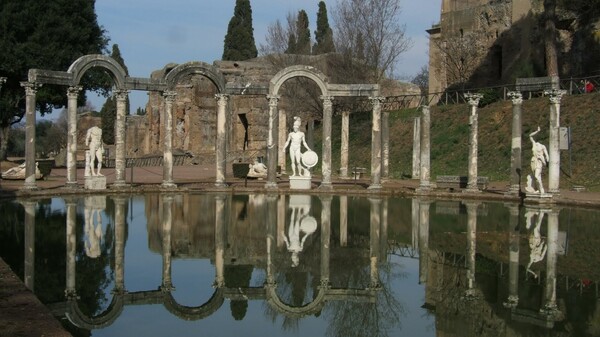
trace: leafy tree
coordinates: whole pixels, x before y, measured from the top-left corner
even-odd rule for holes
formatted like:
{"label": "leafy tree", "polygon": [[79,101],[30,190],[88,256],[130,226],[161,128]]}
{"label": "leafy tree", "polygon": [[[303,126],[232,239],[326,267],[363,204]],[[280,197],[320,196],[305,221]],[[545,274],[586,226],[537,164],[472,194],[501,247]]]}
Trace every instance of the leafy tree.
{"label": "leafy tree", "polygon": [[[65,71],[78,57],[88,54],[98,54],[104,52],[108,41],[106,33],[97,22],[94,6],[95,0],[63,0],[49,1],[27,0],[3,0],[0,4],[0,57],[0,77],[6,77],[7,81],[0,90],[0,159],[6,158],[7,140],[10,126],[21,121],[25,113],[25,94],[19,82],[27,80],[28,71],[33,68]],[[64,87],[54,86],[44,86],[37,93],[36,109],[42,114],[50,113],[53,108],[66,106],[67,99]],[[82,83],[85,90],[100,90],[106,83],[91,83],[85,77]],[[85,95],[80,95],[81,103],[85,102]]]}
{"label": "leafy tree", "polygon": [[421,93],[421,95],[425,95],[424,96],[428,95],[429,87],[429,69],[427,65],[423,65],[425,66],[422,66],[419,72],[415,75],[411,81],[411,83],[418,85],[420,89]]}
{"label": "leafy tree", "polygon": [[222,60],[241,61],[257,57],[257,50],[253,34],[252,17],[252,12],[250,2],[249,0],[236,0],[236,4],[234,10],[234,15],[230,21],[228,26],[228,30],[224,42],[224,50]]}
{"label": "leafy tree", "polygon": [[317,13],[317,28],[315,32],[315,39],[316,41],[313,47],[313,54],[321,54],[326,53],[335,52],[335,48],[333,38],[333,34],[332,30],[329,25],[326,5],[324,1],[319,1],[319,9]]}

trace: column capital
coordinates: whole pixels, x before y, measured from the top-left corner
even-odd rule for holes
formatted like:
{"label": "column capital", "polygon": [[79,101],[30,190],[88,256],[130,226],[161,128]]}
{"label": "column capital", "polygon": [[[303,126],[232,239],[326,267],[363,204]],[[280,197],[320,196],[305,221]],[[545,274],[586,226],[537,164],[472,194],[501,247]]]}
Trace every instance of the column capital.
{"label": "column capital", "polygon": [[549,97],[550,103],[555,104],[559,104],[561,103],[561,99],[564,94],[566,94],[566,90],[552,89],[550,90],[545,90],[543,95],[547,95]]}
{"label": "column capital", "polygon": [[523,98],[521,92],[515,91],[509,91],[507,94],[507,95],[512,101],[513,105],[521,105],[523,102]]}
{"label": "column capital", "polygon": [[41,83],[24,81],[25,82],[20,82],[20,85],[25,89],[27,97],[28,96],[36,95],[37,91],[42,85]]}
{"label": "column capital", "polygon": [[122,100],[126,100],[128,96],[129,91],[125,89],[121,89],[119,90],[115,90],[114,93],[115,98],[116,96],[117,101]]}
{"label": "column capital", "polygon": [[480,99],[484,96],[483,95],[478,93],[465,93],[464,96],[467,101],[468,104],[474,107],[477,107],[479,104]]}
{"label": "column capital", "polygon": [[428,105],[421,105],[421,109],[423,113],[425,113],[429,114],[430,112],[430,106]]}
{"label": "column capital", "polygon": [[375,107],[375,106],[379,107],[386,99],[386,97],[380,96],[373,96],[368,98],[373,106]]}
{"label": "column capital", "polygon": [[217,101],[218,106],[226,106],[229,99],[229,95],[227,94],[215,94],[215,98]]}
{"label": "column capital", "polygon": [[269,102],[269,106],[272,107],[276,107],[280,98],[280,96],[278,95],[267,95],[267,97],[266,97]]}
{"label": "column capital", "polygon": [[82,91],[83,87],[81,86],[71,86],[67,88],[67,96],[70,98],[77,98],[77,95],[78,97],[80,91]]}

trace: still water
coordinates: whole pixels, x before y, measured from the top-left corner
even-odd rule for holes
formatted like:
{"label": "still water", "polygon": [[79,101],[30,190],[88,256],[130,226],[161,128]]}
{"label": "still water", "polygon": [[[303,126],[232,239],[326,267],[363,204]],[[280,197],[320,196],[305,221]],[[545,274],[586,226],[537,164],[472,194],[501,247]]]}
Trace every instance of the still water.
{"label": "still water", "polygon": [[98,196],[6,201],[0,202],[0,255],[74,336],[501,336],[600,336],[600,249],[599,212],[595,210],[533,207],[510,204],[378,197],[372,198],[341,196],[193,194],[152,194],[135,196]]}

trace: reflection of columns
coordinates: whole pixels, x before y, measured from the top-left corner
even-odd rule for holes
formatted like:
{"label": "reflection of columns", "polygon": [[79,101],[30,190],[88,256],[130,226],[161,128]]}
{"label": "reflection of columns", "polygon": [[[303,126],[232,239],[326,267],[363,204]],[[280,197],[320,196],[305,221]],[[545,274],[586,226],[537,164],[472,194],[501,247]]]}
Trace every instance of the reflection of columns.
{"label": "reflection of columns", "polygon": [[120,293],[125,292],[124,271],[125,258],[124,256],[125,248],[126,226],[126,216],[127,198],[123,197],[114,197],[113,199],[115,206],[115,283],[115,292]]}
{"label": "reflection of columns", "polygon": [[415,117],[413,124],[413,141],[412,164],[412,176],[411,174],[412,179],[417,179],[420,175],[420,145],[421,147],[420,138],[420,117]]}
{"label": "reflection of columns", "polygon": [[216,96],[218,108],[217,113],[217,131],[216,154],[216,180],[215,185],[218,187],[223,187],[227,186],[225,182],[227,145],[227,130],[226,123],[227,125],[226,111],[227,103],[229,96],[224,94],[217,94]]}
{"label": "reflection of columns", "polygon": [[331,139],[332,131],[332,114],[333,110],[332,103],[333,97],[329,96],[321,96],[323,103],[323,130],[322,145],[323,143],[322,152],[322,181],[319,187],[321,189],[331,189],[332,187],[331,179],[332,155],[332,143]]}
{"label": "reflection of columns", "polygon": [[224,259],[226,243],[226,222],[225,209],[226,195],[215,195],[215,260],[216,278],[214,284],[217,287],[222,287],[225,285],[224,270]]}
{"label": "reflection of columns", "polygon": [[265,188],[277,188],[277,181],[276,183],[277,174],[276,170],[278,150],[277,148],[279,119],[278,112],[278,101],[280,97],[270,95],[266,97],[269,101],[269,116],[268,129],[267,152],[267,180]]}
{"label": "reflection of columns", "polygon": [[128,92],[127,90],[117,90],[114,94],[116,98],[116,121],[115,144],[115,180],[113,185],[117,187],[123,187],[126,185],[125,180],[125,158],[126,154],[125,149],[125,122]]}
{"label": "reflection of columns", "polygon": [[276,285],[273,263],[273,255],[276,250],[276,237],[278,234],[276,225],[277,217],[277,195],[268,194],[266,197],[267,207],[266,225],[267,255],[267,269],[266,286],[271,287],[275,287]]}
{"label": "reflection of columns", "polygon": [[285,145],[287,138],[287,115],[285,109],[281,109],[278,111],[279,117],[279,128],[278,137],[279,135],[278,144],[278,165],[281,169],[281,173],[284,174],[286,171],[286,157],[284,145]]}
{"label": "reflection of columns", "polygon": [[467,210],[467,254],[468,266],[467,275],[468,285],[467,296],[474,296],[473,291],[475,279],[476,249],[476,238],[477,216],[477,209],[480,203],[475,201],[465,201],[463,202],[466,206]]}
{"label": "reflection of columns", "polygon": [[36,180],[36,152],[35,141],[36,135],[35,131],[36,121],[36,94],[41,84],[33,82],[21,82],[21,86],[25,88],[26,96],[26,115],[25,142],[26,140],[25,149],[25,181],[22,189],[37,189]]}
{"label": "reflection of columns", "polygon": [[419,285],[427,282],[428,265],[429,255],[428,243],[429,237],[429,225],[430,207],[431,201],[424,199],[419,199]]}
{"label": "reflection of columns", "polygon": [[382,144],[382,171],[381,175],[383,180],[389,178],[389,111],[383,111],[382,114],[381,126]]}
{"label": "reflection of columns", "polygon": [[560,119],[560,105],[562,96],[565,94],[565,90],[551,90],[544,93],[549,96],[550,104],[550,111],[549,144],[549,167],[548,186],[549,192],[555,194],[559,193],[560,167],[560,141],[559,137]]}
{"label": "reflection of columns", "polygon": [[381,213],[381,227],[380,225],[381,230],[380,237],[380,256],[386,256],[388,249],[388,235],[387,237],[388,229],[388,210],[389,200],[387,197],[383,199]]}
{"label": "reflection of columns", "polygon": [[36,208],[37,202],[29,201],[24,201],[23,204],[25,210],[24,239],[25,252],[24,253],[24,282],[27,288],[34,292],[35,268],[35,228]]}
{"label": "reflection of columns", "polygon": [[557,307],[556,300],[556,270],[558,247],[559,214],[561,210],[554,208],[548,212],[547,239],[546,264],[546,282],[544,292],[544,297],[545,303],[541,311],[542,312],[551,315],[556,316],[561,314]]}
{"label": "reflection of columns", "polygon": [[321,274],[320,285],[324,287],[330,287],[330,251],[331,217],[331,208],[332,196],[321,196],[320,199],[322,205],[321,216]]}
{"label": "reflection of columns", "polygon": [[349,148],[349,117],[350,111],[342,111],[341,134],[341,139],[340,162],[340,177],[345,178],[349,177],[348,176]]}
{"label": "reflection of columns", "polygon": [[65,295],[67,299],[72,299],[76,298],[76,200],[72,198],[65,199],[66,209],[66,284]]}
{"label": "reflection of columns", "polygon": [[172,213],[173,195],[164,195],[163,198],[162,235],[162,257],[163,261],[162,268],[162,278],[161,291],[170,291],[174,289],[171,276],[171,254],[172,250],[171,243]]}
{"label": "reflection of columns", "polygon": [[381,105],[384,100],[384,97],[370,97],[369,99],[373,107],[372,114],[372,125],[371,158],[371,185],[367,188],[372,189],[381,189],[381,172],[382,158],[381,115]]}
{"label": "reflection of columns", "polygon": [[379,198],[369,198],[370,206],[370,288],[378,288],[380,285],[378,274],[378,266],[380,254],[381,208],[381,204],[382,200]]}
{"label": "reflection of columns", "polygon": [[277,247],[283,247],[284,243],[284,236],[283,234],[285,230],[286,204],[285,206],[286,199],[285,195],[281,195],[278,197],[277,206],[278,209],[277,214],[277,226],[276,224],[277,233],[279,233],[276,238]]}
{"label": "reflection of columns", "polygon": [[166,188],[173,188],[177,186],[173,182],[173,157],[172,148],[173,130],[172,132],[173,124],[173,105],[175,101],[177,93],[174,91],[165,91],[163,94],[165,101],[165,109],[164,132],[163,173],[163,179],[162,186]]}
{"label": "reflection of columns", "polygon": [[419,233],[420,225],[419,227],[420,221],[420,217],[419,200],[412,198],[411,201],[411,245],[414,250],[418,251],[419,247],[419,242],[420,236],[419,238],[420,231]]}
{"label": "reflection of columns", "polygon": [[522,123],[521,119],[522,111],[522,93],[512,91],[507,94],[512,100],[513,107],[512,112],[513,119],[512,120],[512,130],[511,153],[510,183],[509,194],[513,194],[518,195],[520,192],[520,186],[522,171],[522,141],[521,137],[522,131]]}
{"label": "reflection of columns", "polygon": [[78,95],[82,88],[81,86],[72,86],[67,89],[68,105],[67,114],[68,112],[67,121],[67,127],[68,131],[66,160],[67,170],[67,177],[66,186],[72,188],[77,187],[77,169],[76,165],[77,157],[77,101]]}
{"label": "reflection of columns", "polygon": [[468,169],[468,175],[467,186],[464,192],[480,192],[477,185],[478,173],[478,119],[477,108],[482,95],[480,94],[471,94],[467,93],[465,95],[471,110],[469,118],[470,130],[469,148]]}
{"label": "reflection of columns", "polygon": [[430,190],[430,134],[430,106],[422,106],[422,112],[420,126],[421,126],[420,139],[420,182],[418,190],[424,192]]}
{"label": "reflection of columns", "polygon": [[340,239],[339,237],[341,247],[346,247],[348,242],[348,196],[339,196],[340,204],[339,211],[340,209]]}
{"label": "reflection of columns", "polygon": [[509,238],[509,275],[508,298],[506,302],[504,302],[504,306],[508,308],[515,308],[518,304],[519,300],[518,293],[519,265],[519,247],[520,243],[519,220],[519,204],[507,204],[510,214],[508,226]]}

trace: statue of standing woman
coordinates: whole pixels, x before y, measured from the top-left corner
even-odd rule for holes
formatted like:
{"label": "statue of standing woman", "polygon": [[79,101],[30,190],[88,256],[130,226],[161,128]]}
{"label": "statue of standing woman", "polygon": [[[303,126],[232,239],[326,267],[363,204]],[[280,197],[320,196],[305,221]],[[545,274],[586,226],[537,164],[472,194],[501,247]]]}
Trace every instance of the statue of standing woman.
{"label": "statue of standing woman", "polygon": [[284,150],[289,144],[289,153],[291,161],[292,172],[292,176],[296,176],[297,172],[301,176],[310,176],[310,172],[307,168],[303,166],[302,161],[302,157],[301,148],[303,144],[307,151],[312,151],[308,146],[305,140],[305,134],[299,130],[301,125],[301,118],[297,116],[294,119],[293,127],[293,131],[289,133],[287,140],[284,146]]}

